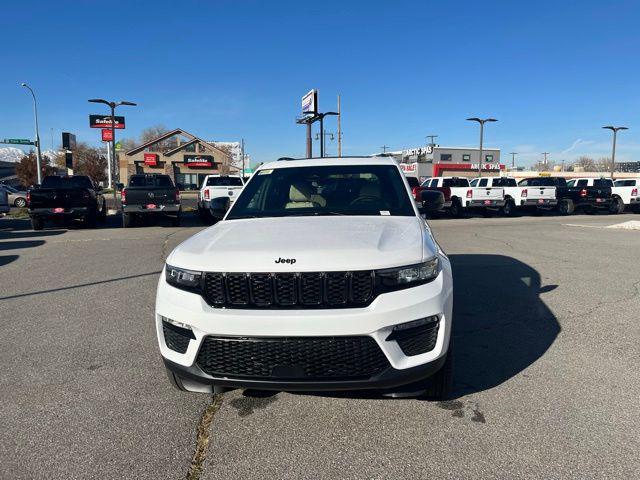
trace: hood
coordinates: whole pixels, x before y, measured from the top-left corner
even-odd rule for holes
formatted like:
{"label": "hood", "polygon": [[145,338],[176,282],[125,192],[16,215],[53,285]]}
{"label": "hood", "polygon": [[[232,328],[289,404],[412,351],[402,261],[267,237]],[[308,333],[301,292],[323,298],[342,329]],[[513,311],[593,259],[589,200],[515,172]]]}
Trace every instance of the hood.
{"label": "hood", "polygon": [[322,216],[318,217],[289,217],[233,220],[223,221],[191,237],[178,246],[166,260],[170,265],[200,271],[237,272],[332,271],[379,269],[417,263],[436,254],[437,250],[423,220],[418,217],[384,216]]}

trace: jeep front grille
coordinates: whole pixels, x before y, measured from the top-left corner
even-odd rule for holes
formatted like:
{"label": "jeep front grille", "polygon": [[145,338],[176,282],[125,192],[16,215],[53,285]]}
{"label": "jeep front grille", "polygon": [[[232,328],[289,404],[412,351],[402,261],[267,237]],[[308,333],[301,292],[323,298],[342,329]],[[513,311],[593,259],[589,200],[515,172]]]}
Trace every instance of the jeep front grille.
{"label": "jeep front grille", "polygon": [[203,295],[209,305],[222,308],[337,308],[360,307],[367,305],[373,298],[374,290],[374,271],[357,271],[355,272],[315,272],[293,273],[204,273]]}

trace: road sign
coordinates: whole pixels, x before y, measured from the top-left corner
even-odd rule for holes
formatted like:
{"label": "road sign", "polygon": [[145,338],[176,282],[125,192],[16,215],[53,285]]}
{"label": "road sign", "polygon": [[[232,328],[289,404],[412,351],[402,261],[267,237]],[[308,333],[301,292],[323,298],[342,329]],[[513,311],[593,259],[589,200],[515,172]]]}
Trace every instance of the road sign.
{"label": "road sign", "polygon": [[116,151],[120,151],[122,150],[122,146],[121,142],[117,142],[115,145],[115,149]]}
{"label": "road sign", "polygon": [[[111,128],[111,115],[93,115],[89,115],[90,124],[90,128],[100,128],[102,129],[107,128]],[[114,116],[114,129],[125,129],[125,116]]]}
{"label": "road sign", "polygon": [[3,139],[0,143],[7,144],[29,145],[35,145],[35,142],[32,141],[28,139]]}
{"label": "road sign", "polygon": [[113,133],[111,129],[103,129],[101,130],[102,136],[102,141],[109,141],[113,140]]}

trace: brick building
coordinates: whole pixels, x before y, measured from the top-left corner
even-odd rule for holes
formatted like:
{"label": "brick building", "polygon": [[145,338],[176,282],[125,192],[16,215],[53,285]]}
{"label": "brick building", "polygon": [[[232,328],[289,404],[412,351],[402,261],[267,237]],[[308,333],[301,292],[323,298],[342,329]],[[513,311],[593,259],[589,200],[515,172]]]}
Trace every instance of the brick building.
{"label": "brick building", "polygon": [[232,165],[232,157],[229,152],[214,145],[181,129],[175,129],[134,148],[120,155],[119,161],[120,173],[119,182],[127,184],[130,175],[138,173],[163,173],[169,175],[181,190],[197,190],[207,174],[229,174],[237,173],[237,168]]}

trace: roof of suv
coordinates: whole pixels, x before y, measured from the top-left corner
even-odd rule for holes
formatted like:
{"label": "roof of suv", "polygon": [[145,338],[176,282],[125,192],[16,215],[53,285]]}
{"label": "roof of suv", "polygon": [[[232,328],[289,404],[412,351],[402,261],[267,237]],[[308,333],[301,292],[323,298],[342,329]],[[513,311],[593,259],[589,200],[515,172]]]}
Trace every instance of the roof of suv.
{"label": "roof of suv", "polygon": [[352,165],[397,165],[396,161],[391,157],[325,157],[325,158],[291,159],[277,161],[264,164],[258,170],[281,168],[299,167],[310,166],[308,167],[321,166]]}

